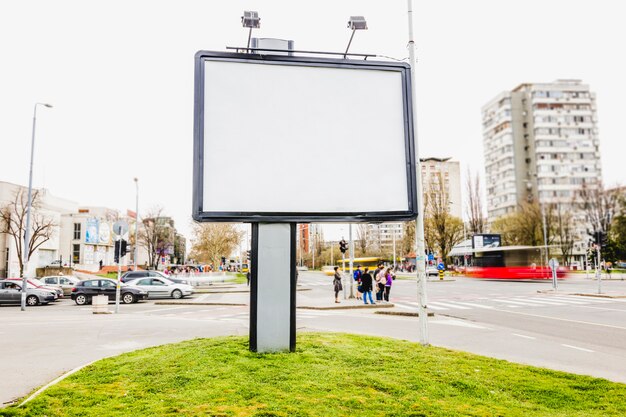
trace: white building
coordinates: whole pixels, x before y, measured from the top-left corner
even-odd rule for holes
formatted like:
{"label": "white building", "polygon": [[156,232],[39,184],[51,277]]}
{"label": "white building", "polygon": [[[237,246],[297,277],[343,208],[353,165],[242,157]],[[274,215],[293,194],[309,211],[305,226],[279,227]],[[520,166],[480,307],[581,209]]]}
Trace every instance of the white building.
{"label": "white building", "polygon": [[[601,180],[601,171],[595,95],[579,80],[558,80],[551,83],[522,84],[511,91],[504,92],[495,97],[482,108],[487,200],[489,220],[514,212],[520,203],[527,201],[537,201],[541,204],[558,204],[562,210],[568,210],[574,214],[578,229],[582,231],[587,226],[584,214],[577,209],[576,202],[582,187],[595,187]],[[584,249],[578,243],[575,248],[576,253]]]}
{"label": "white building", "polygon": [[[455,217],[461,218],[462,214],[461,186],[460,165],[459,161],[451,161],[450,158],[437,158],[432,157],[420,159],[421,163],[423,194],[442,191],[446,193],[446,198],[448,205],[449,214]],[[443,184],[438,183],[443,180]]]}
{"label": "white building", "polygon": [[[49,191],[42,189],[37,189],[32,192],[39,192],[39,207],[32,208],[31,217],[31,229],[35,227],[37,219],[46,219],[52,222],[50,239],[41,244],[31,256],[24,274],[34,277],[36,269],[49,265],[52,261],[60,259],[61,255],[59,248],[61,236],[62,223],[61,219],[64,214],[77,210],[78,203],[53,196]],[[20,270],[17,246],[13,236],[6,233],[0,233],[0,277],[20,277]],[[0,181],[0,209],[15,201],[16,193],[21,193],[23,202],[18,202],[17,208],[27,207],[28,188],[20,185]]]}

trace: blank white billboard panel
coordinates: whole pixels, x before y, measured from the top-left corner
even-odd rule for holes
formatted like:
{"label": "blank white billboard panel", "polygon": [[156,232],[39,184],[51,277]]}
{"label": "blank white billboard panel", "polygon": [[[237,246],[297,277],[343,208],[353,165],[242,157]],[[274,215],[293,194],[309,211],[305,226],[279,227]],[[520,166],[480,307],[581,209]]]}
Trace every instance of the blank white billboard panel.
{"label": "blank white billboard panel", "polygon": [[313,62],[293,62],[287,57],[276,57],[273,61],[262,60],[202,59],[195,71],[202,73],[200,83],[196,80],[196,119],[196,143],[196,157],[195,184],[195,212],[222,220],[232,217],[269,216],[274,222],[281,219],[305,221],[309,219],[337,221],[382,215],[410,217],[415,213],[414,156],[407,94],[406,67],[343,65]]}

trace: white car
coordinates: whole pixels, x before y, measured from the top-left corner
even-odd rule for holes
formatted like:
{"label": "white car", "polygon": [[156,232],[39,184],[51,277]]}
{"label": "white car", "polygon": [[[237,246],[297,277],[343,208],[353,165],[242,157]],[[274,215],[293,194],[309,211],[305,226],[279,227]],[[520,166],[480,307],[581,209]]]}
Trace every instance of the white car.
{"label": "white car", "polygon": [[71,290],[80,280],[73,276],[58,276],[49,276],[41,278],[40,281],[42,281],[44,285],[59,288],[63,290],[64,295],[71,295]]}
{"label": "white car", "polygon": [[434,266],[428,265],[430,266],[426,266],[426,275],[429,276],[438,276],[439,272],[436,266]]}
{"label": "white car", "polygon": [[135,286],[140,288],[148,293],[148,298],[163,297],[170,297],[176,299],[180,299],[186,296],[192,295],[193,291],[193,287],[189,285],[185,284],[176,283],[164,277],[149,277],[145,278],[140,278],[127,281],[126,284]]}

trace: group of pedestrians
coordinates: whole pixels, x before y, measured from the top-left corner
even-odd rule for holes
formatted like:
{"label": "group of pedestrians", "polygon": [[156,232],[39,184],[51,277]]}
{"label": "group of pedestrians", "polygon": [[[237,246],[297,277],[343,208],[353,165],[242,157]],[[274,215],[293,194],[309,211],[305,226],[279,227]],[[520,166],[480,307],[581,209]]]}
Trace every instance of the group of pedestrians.
{"label": "group of pedestrians", "polygon": [[[380,263],[374,271],[370,271],[366,266],[363,271],[358,264],[353,276],[354,281],[357,282],[357,299],[362,299],[364,304],[368,304],[368,298],[370,304],[375,304],[378,302],[389,302],[390,291],[395,279],[395,275],[391,267],[384,268],[384,264]],[[334,278],[333,282],[335,294],[335,303],[340,303],[339,296],[339,292],[343,290],[341,273],[339,271],[339,267],[334,266]],[[372,292],[375,292],[376,302],[373,299]]]}

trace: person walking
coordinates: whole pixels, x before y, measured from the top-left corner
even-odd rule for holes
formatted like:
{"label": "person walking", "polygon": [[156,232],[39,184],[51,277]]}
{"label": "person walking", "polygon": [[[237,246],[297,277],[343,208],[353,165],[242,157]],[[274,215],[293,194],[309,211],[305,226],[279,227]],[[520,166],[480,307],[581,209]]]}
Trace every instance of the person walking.
{"label": "person walking", "polygon": [[333,282],[335,294],[335,303],[340,303],[339,298],[339,292],[343,290],[342,284],[341,281],[341,275],[338,270],[339,268],[340,267],[336,266],[334,268],[334,278]]}
{"label": "person walking", "polygon": [[392,269],[393,268],[387,268],[387,269],[384,275],[385,276],[384,289],[384,300],[385,302],[389,302],[389,300],[390,290],[393,282],[394,276]]}
{"label": "person walking", "polygon": [[368,268],[366,267],[361,277],[361,285],[362,291],[364,304],[368,304],[367,299],[369,296],[370,304],[377,304],[372,300],[373,279],[370,273]]}
{"label": "person walking", "polygon": [[384,276],[384,268],[382,263],[379,263],[377,268],[374,273],[373,277],[375,284],[376,297],[376,301],[383,301],[384,281],[383,282]]}
{"label": "person walking", "polygon": [[362,295],[361,297],[362,292],[358,290],[361,288],[361,275],[362,277],[361,265],[357,265],[357,267],[353,275],[354,280],[357,284],[357,290],[356,299],[358,300],[362,299]]}

